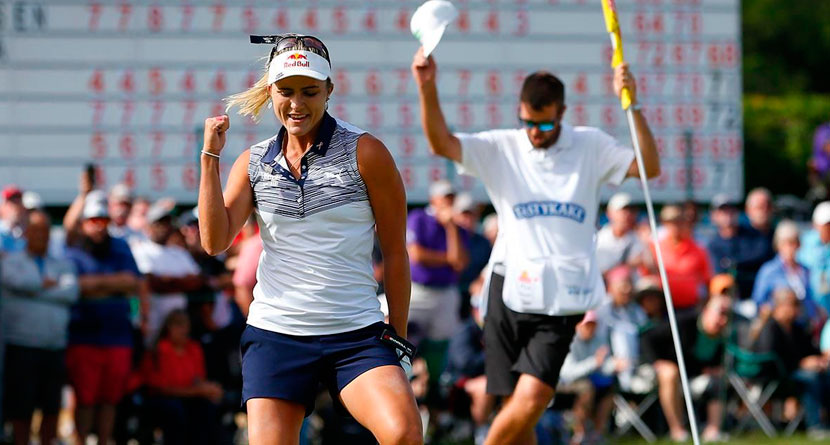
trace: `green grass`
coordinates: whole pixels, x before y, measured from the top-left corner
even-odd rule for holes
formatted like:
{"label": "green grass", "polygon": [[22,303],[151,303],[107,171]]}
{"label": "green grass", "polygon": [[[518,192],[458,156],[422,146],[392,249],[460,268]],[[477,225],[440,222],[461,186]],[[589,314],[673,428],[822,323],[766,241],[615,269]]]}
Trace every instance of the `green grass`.
{"label": "green grass", "polygon": [[[828,442],[818,441],[811,441],[803,434],[797,434],[790,437],[782,437],[770,438],[766,436],[752,434],[733,438],[726,442],[721,443],[732,445],[770,445],[774,444],[799,445],[814,445]],[[616,441],[610,441],[610,443],[621,445],[636,445],[647,444],[646,440],[630,438],[623,438]],[[660,440],[652,445],[676,445],[669,440]],[[691,439],[687,443],[692,444]]]}

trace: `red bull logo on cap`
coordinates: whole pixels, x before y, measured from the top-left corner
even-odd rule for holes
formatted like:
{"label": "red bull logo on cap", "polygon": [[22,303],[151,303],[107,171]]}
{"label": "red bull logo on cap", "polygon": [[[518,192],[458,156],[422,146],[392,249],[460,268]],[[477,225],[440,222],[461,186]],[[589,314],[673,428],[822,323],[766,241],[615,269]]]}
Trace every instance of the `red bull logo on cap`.
{"label": "red bull logo on cap", "polygon": [[307,56],[301,53],[293,53],[287,56],[284,64],[284,68],[308,68],[310,65],[310,63]]}

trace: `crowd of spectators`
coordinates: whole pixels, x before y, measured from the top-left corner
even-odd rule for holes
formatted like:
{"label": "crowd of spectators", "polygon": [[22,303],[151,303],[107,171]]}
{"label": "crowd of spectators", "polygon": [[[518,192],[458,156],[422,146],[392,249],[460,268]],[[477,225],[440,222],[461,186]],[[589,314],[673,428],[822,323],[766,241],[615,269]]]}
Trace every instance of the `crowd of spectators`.
{"label": "crowd of spectators", "polygon": [[[238,343],[253,294],[262,246],[255,219],[250,220],[227,253],[215,258],[200,247],[198,213],[166,198],[153,202],[134,196],[124,184],[102,192],[82,176],[80,192],[59,223],[53,223],[38,196],[9,185],[3,189],[0,212],[0,356],[5,432],[14,443],[28,444],[34,411],[40,410],[39,443],[52,443],[57,438],[97,436],[100,443],[136,439],[141,443],[231,443],[244,439]],[[720,440],[747,413],[730,388],[727,376],[737,367],[734,352],[772,357],[753,378],[780,383],[771,401],[784,407],[774,422],[800,421],[810,438],[827,439],[830,413],[830,202],[819,203],[809,223],[776,219],[771,193],[759,188],[747,194],[743,213],[738,201],[724,195],[714,196],[701,222],[698,206],[688,203],[662,205],[658,237],[680,333],[680,343],[704,440]],[[675,352],[650,230],[639,205],[625,192],[611,197],[596,236],[598,263],[608,293],[604,304],[584,315],[563,366],[555,402],[537,426],[539,443],[598,443],[622,425],[615,395],[632,404],[651,393],[659,400],[645,419],[649,427],[679,441],[689,436]],[[431,442],[483,439],[498,401],[485,392],[482,293],[487,286],[488,258],[498,233],[497,217],[467,194],[458,194],[450,182],[433,183],[428,206],[409,211],[407,241],[413,280],[409,333],[419,350],[412,380]],[[372,440],[353,420],[338,415],[322,392],[316,413],[304,424],[302,441],[338,443]],[[61,411],[73,413],[70,429],[58,426]],[[383,259],[375,254],[375,277],[382,278]],[[383,282],[377,290],[383,303]]]}

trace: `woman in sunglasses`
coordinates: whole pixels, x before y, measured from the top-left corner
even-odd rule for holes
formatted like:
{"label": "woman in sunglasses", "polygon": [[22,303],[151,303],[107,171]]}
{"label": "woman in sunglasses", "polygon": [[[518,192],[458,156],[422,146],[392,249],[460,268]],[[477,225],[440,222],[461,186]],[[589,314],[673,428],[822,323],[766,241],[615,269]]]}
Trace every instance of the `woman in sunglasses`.
{"label": "woman in sunglasses", "polygon": [[[406,336],[410,281],[405,245],[406,200],[403,184],[391,155],[382,142],[367,133],[326,113],[333,86],[328,48],[316,37],[293,35],[252,37],[252,43],[274,43],[263,77],[247,91],[228,97],[228,107],[239,107],[240,114],[258,119],[264,106],[271,108],[281,124],[276,135],[245,150],[234,163],[223,196],[218,161],[230,126],[228,115],[206,119],[199,201],[201,242],[208,253],[217,254],[227,249],[252,211],[257,215],[264,247],[257,273],[258,280],[241,344],[244,400],[248,411],[249,438],[252,444],[297,443],[303,418],[312,411],[319,384],[325,384],[336,400],[383,444],[422,443],[421,424],[414,397],[399,358],[407,344],[391,332]],[[384,258],[386,287],[391,326],[385,325],[375,292],[371,255],[376,228]],[[388,345],[389,338],[401,340],[401,350]]]}

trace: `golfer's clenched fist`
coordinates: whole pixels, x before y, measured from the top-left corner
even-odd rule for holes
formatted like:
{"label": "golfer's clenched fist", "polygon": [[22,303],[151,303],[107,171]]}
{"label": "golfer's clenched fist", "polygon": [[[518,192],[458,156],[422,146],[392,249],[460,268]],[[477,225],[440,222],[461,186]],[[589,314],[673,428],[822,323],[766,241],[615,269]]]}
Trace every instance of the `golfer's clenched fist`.
{"label": "golfer's clenched fist", "polygon": [[205,121],[204,130],[204,137],[203,150],[212,154],[219,155],[225,144],[226,140],[226,133],[230,125],[229,116],[227,115],[208,117]]}

